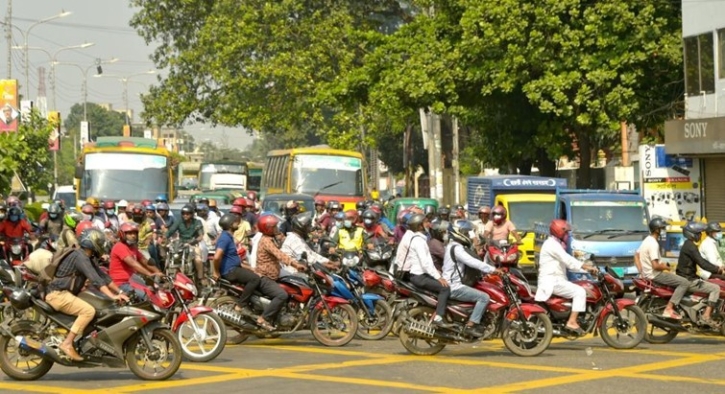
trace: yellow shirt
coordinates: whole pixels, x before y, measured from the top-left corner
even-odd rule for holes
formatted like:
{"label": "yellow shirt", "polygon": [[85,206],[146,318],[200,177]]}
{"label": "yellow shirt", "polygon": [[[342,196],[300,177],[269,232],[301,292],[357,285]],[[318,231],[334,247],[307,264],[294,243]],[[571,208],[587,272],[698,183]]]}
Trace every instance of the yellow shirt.
{"label": "yellow shirt", "polygon": [[242,219],[240,222],[239,228],[234,232],[233,237],[236,243],[240,244],[241,242],[245,247],[248,246],[249,240],[248,235],[251,231],[251,227],[248,221]]}

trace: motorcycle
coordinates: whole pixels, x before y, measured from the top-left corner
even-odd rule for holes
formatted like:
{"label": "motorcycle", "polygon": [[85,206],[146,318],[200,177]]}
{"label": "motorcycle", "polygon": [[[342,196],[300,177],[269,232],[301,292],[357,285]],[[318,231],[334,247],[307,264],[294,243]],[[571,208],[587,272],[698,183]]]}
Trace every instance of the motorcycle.
{"label": "motorcycle", "polygon": [[184,243],[179,239],[177,238],[170,241],[167,246],[165,264],[166,274],[171,276],[178,272],[180,272],[189,277],[193,278],[195,272],[192,249],[188,243]]}
{"label": "motorcycle", "polygon": [[27,240],[23,236],[18,238],[13,238],[6,240],[5,245],[5,256],[7,256],[7,260],[12,263],[13,266],[18,266],[22,264],[28,258],[29,252]]}
{"label": "motorcycle", "polygon": [[363,259],[362,259],[364,266],[387,269],[393,257],[395,250],[391,244],[377,242],[372,249],[367,249],[363,251]]}
{"label": "motorcycle", "polygon": [[47,318],[44,322],[10,319],[3,321],[0,328],[0,368],[8,376],[16,380],[36,380],[47,374],[54,364],[84,368],[102,367],[129,368],[134,375],[145,380],[166,380],[176,373],[182,362],[181,346],[173,333],[160,322],[164,315],[129,306],[119,306],[112,300],[96,290],[85,290],[78,296],[96,309],[96,316],[79,338],[75,344],[84,361],[73,361],[58,349],[64,339],[64,333],[69,331],[76,317],[57,312],[48,304],[26,289],[7,287],[2,291],[16,310],[34,309]]}
{"label": "motorcycle", "polygon": [[687,293],[676,308],[682,319],[678,320],[663,318],[662,314],[674,291],[672,287],[657,284],[650,280],[642,278],[634,278],[633,283],[641,292],[636,301],[637,305],[644,310],[649,323],[645,338],[647,342],[654,344],[665,344],[675,339],[679,332],[688,332],[706,335],[716,335],[725,336],[725,281],[718,279],[709,279],[708,282],[716,284],[720,287],[720,297],[716,305],[713,309],[712,319],[719,324],[715,327],[697,324],[701,317],[707,305],[708,293]]}
{"label": "motorcycle", "polygon": [[359,323],[357,332],[357,336],[362,339],[369,340],[378,340],[384,338],[390,333],[393,323],[393,313],[392,308],[388,305],[383,296],[365,291],[366,286],[365,283],[370,281],[370,275],[361,274],[357,269],[351,268],[343,267],[341,275],[331,274],[334,281],[334,285],[331,295],[348,300],[355,309],[356,309]]}
{"label": "motorcycle", "polygon": [[[624,288],[623,282],[607,271],[598,271],[595,280],[584,279],[573,282],[586,290],[586,311],[579,314],[578,323],[585,333],[600,334],[603,340],[608,346],[618,349],[630,349],[638,346],[644,338],[647,325],[647,318],[641,308],[636,305],[634,300],[623,298],[616,298],[617,294],[623,294]],[[554,328],[554,336],[574,340],[579,336],[566,328],[566,323],[571,312],[572,300],[554,295],[550,298],[544,304],[551,317]],[[633,328],[635,333],[630,333]]]}
{"label": "motorcycle", "polygon": [[[277,328],[270,332],[263,329],[257,325],[254,317],[245,316],[234,310],[236,303],[235,298],[239,297],[243,291],[244,287],[222,279],[216,282],[227,295],[211,300],[205,296],[200,301],[201,306],[209,304],[228,326],[241,334],[240,344],[251,334],[259,337],[274,336],[293,333],[309,326],[314,339],[326,346],[343,346],[351,341],[358,330],[357,313],[348,300],[331,295],[334,285],[334,279],[322,265],[314,264],[308,268],[309,275],[307,279],[297,275],[283,276],[276,281],[288,294],[288,301],[278,313],[275,321],[271,323]],[[270,299],[256,291],[250,301],[250,307],[257,314],[262,314]],[[333,339],[332,334],[342,333],[339,337]]]}
{"label": "motorcycle", "polygon": [[210,307],[198,305],[190,306],[197,296],[197,288],[189,278],[179,272],[174,277],[166,276],[161,278],[144,281],[137,280],[135,275],[130,282],[131,287],[144,293],[147,300],[135,306],[145,309],[143,303],[150,304],[155,311],[164,315],[163,322],[170,326],[181,346],[184,356],[188,360],[198,362],[206,362],[214,359],[224,350],[227,335],[224,323],[220,317],[216,315]]}
{"label": "motorcycle", "polygon": [[552,324],[544,308],[535,304],[521,302],[517,293],[518,289],[512,282],[512,276],[506,272],[501,272],[500,280],[501,287],[483,280],[476,283],[475,288],[486,292],[491,298],[482,320],[484,331],[481,337],[475,336],[466,332],[465,327],[476,303],[449,300],[446,310],[445,320],[453,325],[449,328],[433,326],[431,321],[435,315],[435,307],[437,303],[437,294],[418,288],[411,284],[404,282],[398,282],[410,291],[411,297],[417,301],[419,305],[411,307],[403,317],[404,321],[399,334],[399,339],[406,350],[417,355],[435,355],[444,349],[446,345],[459,342],[470,343],[501,337],[507,349],[518,356],[537,356],[547,349],[553,337]]}
{"label": "motorcycle", "polygon": [[360,260],[360,256],[358,252],[356,251],[342,251],[342,254],[340,258],[340,261],[343,266],[352,267],[356,266],[359,264]]}

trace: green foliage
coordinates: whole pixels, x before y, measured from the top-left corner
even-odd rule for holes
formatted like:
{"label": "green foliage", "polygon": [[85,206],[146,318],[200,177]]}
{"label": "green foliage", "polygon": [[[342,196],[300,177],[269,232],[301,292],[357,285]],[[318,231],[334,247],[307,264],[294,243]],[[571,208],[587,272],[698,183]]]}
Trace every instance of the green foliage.
{"label": "green foliage", "polygon": [[0,134],[0,190],[6,191],[10,190],[10,182],[13,176],[13,170],[17,173],[25,185],[33,190],[47,189],[47,184],[53,182],[53,165],[52,156],[48,149],[48,139],[53,126],[36,111],[32,111],[29,120],[20,124],[18,132]]}
{"label": "green foliage", "polygon": [[[91,136],[92,141],[99,136],[121,136],[123,132],[123,127],[125,124],[125,118],[123,113],[108,110],[95,103],[87,103],[87,119],[90,124]],[[70,112],[63,123],[68,133],[79,133],[80,129],[80,124],[84,119],[84,107],[82,103],[77,103],[72,106]]]}

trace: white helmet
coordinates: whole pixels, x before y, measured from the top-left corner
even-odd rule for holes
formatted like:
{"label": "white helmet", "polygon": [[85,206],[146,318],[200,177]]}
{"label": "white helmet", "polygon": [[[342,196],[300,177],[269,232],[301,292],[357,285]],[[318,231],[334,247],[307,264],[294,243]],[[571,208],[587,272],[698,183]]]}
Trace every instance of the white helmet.
{"label": "white helmet", "polygon": [[122,200],[119,201],[116,205],[119,207],[126,207],[128,206],[128,202],[127,201],[122,199]]}
{"label": "white helmet", "polygon": [[49,208],[50,204],[48,203],[42,203],[41,206],[42,210],[43,210],[47,211]]}

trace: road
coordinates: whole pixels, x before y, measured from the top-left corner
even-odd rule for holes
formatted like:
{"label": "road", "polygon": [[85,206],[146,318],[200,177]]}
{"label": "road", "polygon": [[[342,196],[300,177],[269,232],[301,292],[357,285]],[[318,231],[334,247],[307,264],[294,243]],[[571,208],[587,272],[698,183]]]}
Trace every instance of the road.
{"label": "road", "polygon": [[129,371],[109,369],[93,369],[81,370],[55,366],[45,378],[34,382],[14,382],[0,373],[0,392],[5,393],[147,393],[220,393],[255,392],[276,393],[281,392],[302,393],[339,392],[349,394],[434,392],[439,393],[581,393],[594,391],[599,393],[630,392],[636,387],[637,392],[677,393],[694,392],[712,393],[722,392],[725,380],[722,376],[725,357],[725,338],[682,335],[668,345],[651,345],[644,343],[634,350],[620,351],[608,348],[599,338],[588,338],[572,342],[556,338],[546,353],[534,358],[520,358],[508,352],[499,340],[470,345],[449,346],[437,356],[423,357],[408,355],[394,336],[378,342],[354,341],[344,348],[328,348],[318,345],[311,336],[302,334],[291,338],[251,340],[241,345],[229,345],[217,360],[209,363],[185,363],[173,378],[164,382],[146,382],[138,380]]}

